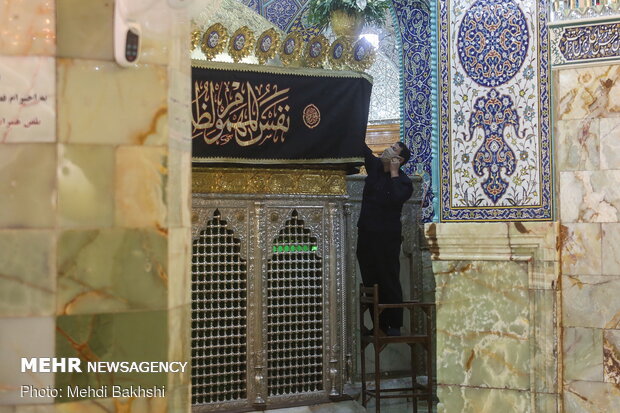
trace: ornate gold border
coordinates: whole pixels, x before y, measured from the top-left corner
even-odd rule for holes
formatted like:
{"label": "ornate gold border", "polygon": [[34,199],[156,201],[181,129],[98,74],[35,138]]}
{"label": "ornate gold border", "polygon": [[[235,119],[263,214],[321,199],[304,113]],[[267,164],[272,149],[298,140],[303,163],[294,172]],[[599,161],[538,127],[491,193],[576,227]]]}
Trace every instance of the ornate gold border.
{"label": "ornate gold border", "polygon": [[322,69],[314,69],[299,67],[290,67],[268,66],[240,63],[215,62],[211,62],[203,60],[192,59],[192,67],[219,70],[232,70],[250,72],[278,74],[287,74],[301,76],[344,78],[363,78],[372,83],[374,78],[365,72],[345,70],[338,71]]}
{"label": "ornate gold border", "polygon": [[[255,54],[257,57],[260,64],[264,64],[268,60],[274,58],[278,50],[280,43],[280,36],[273,27],[269,29],[264,31],[259,37],[256,43],[255,50]],[[272,40],[271,47],[266,51],[261,50],[261,45],[264,39],[269,36]]]}
{"label": "ornate gold border", "polygon": [[278,165],[286,164],[297,165],[307,165],[330,164],[334,165],[338,164],[357,163],[363,163],[364,159],[360,157],[338,158],[305,159],[282,159],[284,158],[264,159],[229,158],[221,157],[192,157],[192,162],[199,163],[217,164],[228,163],[226,164],[235,163],[239,164]]}
{"label": "ornate gold border", "polygon": [[198,29],[194,29],[191,33],[191,46],[190,50],[192,51],[199,47],[201,43],[203,33]]}
{"label": "ornate gold border", "polygon": [[[355,70],[363,71],[371,67],[374,62],[376,58],[376,52],[374,48],[366,39],[362,38],[354,42],[350,53],[349,66]],[[364,56],[361,60],[355,60],[355,50],[358,44],[362,43],[366,43],[366,49],[367,51]]]}
{"label": "ornate gold border", "polygon": [[[228,36],[228,33],[226,29],[223,25],[219,23],[215,23],[206,30],[203,34],[201,42],[201,49],[209,61],[217,55],[223,52],[225,48]],[[215,31],[219,36],[218,42],[215,47],[209,47],[207,43],[208,39],[208,35]]]}
{"label": "ornate gold border", "polygon": [[192,175],[192,193],[248,194],[293,194],[316,195],[347,195],[345,171],[339,170],[278,169],[272,168],[267,169],[249,168],[193,168]]}
{"label": "ornate gold border", "polygon": [[[282,62],[285,66],[288,66],[299,60],[303,50],[303,38],[299,32],[290,32],[285,38],[282,42],[279,55]],[[284,50],[289,39],[293,39],[295,42],[295,47],[292,53],[286,54]]]}
{"label": "ornate gold border", "polygon": [[[228,44],[228,51],[235,63],[239,61],[250,54],[254,48],[254,34],[247,26],[243,26],[239,28],[230,36]],[[245,41],[243,46],[240,50],[235,48],[235,39],[239,36],[245,36]]]}
{"label": "ornate gold border", "polygon": [[[350,58],[352,46],[351,42],[346,36],[342,36],[334,40],[329,50],[328,59],[331,67],[337,69],[342,67],[348,64]],[[335,47],[340,43],[343,47],[343,52],[341,58],[335,58],[334,53]]]}
{"label": "ornate gold border", "polygon": [[[329,42],[324,35],[317,35],[310,39],[306,45],[305,50],[304,56],[306,64],[310,67],[316,68],[317,67],[321,67],[323,63],[328,52],[329,46]],[[318,56],[312,57],[310,53],[312,46],[318,42],[321,46],[321,50]]]}

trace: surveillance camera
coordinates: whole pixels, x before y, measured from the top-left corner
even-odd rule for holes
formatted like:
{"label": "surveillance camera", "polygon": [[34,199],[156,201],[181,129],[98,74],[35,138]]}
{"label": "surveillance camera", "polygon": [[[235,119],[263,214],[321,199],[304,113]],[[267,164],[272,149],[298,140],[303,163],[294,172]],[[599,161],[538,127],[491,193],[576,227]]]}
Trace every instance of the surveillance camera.
{"label": "surveillance camera", "polygon": [[116,62],[121,66],[128,67],[135,65],[138,61],[140,56],[141,42],[141,27],[139,23],[128,18],[127,9],[127,4],[129,0],[117,0],[115,4],[114,33],[114,54]]}

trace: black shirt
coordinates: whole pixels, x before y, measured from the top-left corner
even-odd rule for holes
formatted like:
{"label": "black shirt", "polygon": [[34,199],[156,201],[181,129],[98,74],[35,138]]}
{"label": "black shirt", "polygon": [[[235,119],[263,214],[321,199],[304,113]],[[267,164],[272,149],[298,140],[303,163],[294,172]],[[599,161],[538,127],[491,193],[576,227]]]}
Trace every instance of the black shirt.
{"label": "black shirt", "polygon": [[365,180],[360,217],[357,224],[358,228],[375,232],[390,232],[401,233],[401,219],[402,206],[411,196],[413,192],[412,182],[403,171],[399,169],[399,176],[392,178],[390,172],[385,172],[382,161],[372,154],[371,150],[366,146],[364,151],[365,159],[365,165],[368,176]]}

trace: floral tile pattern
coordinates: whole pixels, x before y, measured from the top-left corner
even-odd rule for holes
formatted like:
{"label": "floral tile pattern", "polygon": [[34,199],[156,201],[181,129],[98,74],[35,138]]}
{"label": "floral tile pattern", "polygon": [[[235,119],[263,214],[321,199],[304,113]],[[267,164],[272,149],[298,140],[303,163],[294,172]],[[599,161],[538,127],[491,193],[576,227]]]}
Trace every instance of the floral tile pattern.
{"label": "floral tile pattern", "polygon": [[294,24],[298,28],[301,23],[301,19],[302,15],[307,8],[305,6],[308,0],[238,0],[242,3],[251,8],[284,31],[287,32],[292,31]]}
{"label": "floral tile pattern", "polygon": [[440,86],[441,220],[452,221],[550,220],[552,216],[549,114],[549,77],[547,27],[547,1],[535,2],[523,0],[441,0],[439,5],[440,31]]}
{"label": "floral tile pattern", "polygon": [[431,182],[431,160],[432,112],[431,97],[432,93],[431,72],[431,17],[429,7],[425,1],[394,0],[393,5],[398,21],[402,43],[403,57],[402,62],[403,80],[401,135],[403,140],[412,151],[412,159],[404,171],[409,174],[422,176],[426,196],[423,202],[422,213],[423,222],[430,222],[433,216],[433,209],[432,205],[433,193],[429,189]]}

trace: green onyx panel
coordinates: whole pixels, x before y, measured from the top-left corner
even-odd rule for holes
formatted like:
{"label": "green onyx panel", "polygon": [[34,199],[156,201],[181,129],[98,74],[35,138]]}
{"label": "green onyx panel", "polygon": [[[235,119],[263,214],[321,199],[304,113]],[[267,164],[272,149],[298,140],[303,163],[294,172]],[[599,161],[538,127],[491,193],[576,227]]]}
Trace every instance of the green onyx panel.
{"label": "green onyx panel", "polygon": [[433,263],[437,285],[437,375],[439,383],[472,386],[484,386],[525,390],[530,388],[530,303],[528,287],[528,262],[490,261],[437,261]]}
{"label": "green onyx panel", "polygon": [[55,224],[56,207],[55,203],[56,179],[56,146],[52,144],[10,144],[2,146],[0,153],[0,195],[0,228],[52,228]]}
{"label": "green onyx panel", "polygon": [[7,230],[9,231],[0,231],[0,261],[1,265],[0,274],[0,316],[4,317],[19,316],[37,316],[54,314],[55,279],[52,266],[53,262],[53,244],[54,236],[53,231],[41,231],[37,230],[27,231]]}
{"label": "green onyx panel", "polygon": [[58,179],[58,200],[59,222],[62,228],[89,227],[110,227],[114,222],[114,170],[115,166],[114,147],[101,145],[60,145],[60,161]]}
{"label": "green onyx panel", "polygon": [[61,232],[58,245],[58,290],[57,311],[61,314],[76,314],[110,312],[133,310],[154,310],[167,308],[168,259],[167,254],[167,234],[155,230],[118,228],[99,230],[74,230]]}
{"label": "green onyx panel", "polygon": [[64,389],[63,397],[55,400],[59,402],[83,399],[79,397],[67,397],[66,386],[77,386],[81,388],[90,388],[108,387],[108,396],[111,396],[111,386],[116,385],[126,388],[140,386],[147,388],[167,385],[167,373],[161,372],[96,372],[87,370],[89,361],[118,362],[168,361],[168,311],[148,311],[144,312],[115,313],[88,315],[71,315],[57,317],[56,340],[56,357],[79,357],[81,361],[80,365],[82,372],[56,372],[55,377],[56,387]]}
{"label": "green onyx panel", "polygon": [[446,386],[440,385],[437,390],[438,392],[438,397],[441,402],[436,413],[489,413],[508,412],[531,413],[531,396],[530,392],[501,389],[470,388],[455,386]]}

